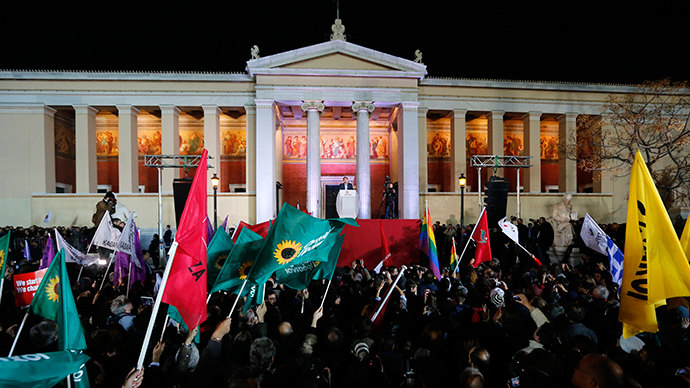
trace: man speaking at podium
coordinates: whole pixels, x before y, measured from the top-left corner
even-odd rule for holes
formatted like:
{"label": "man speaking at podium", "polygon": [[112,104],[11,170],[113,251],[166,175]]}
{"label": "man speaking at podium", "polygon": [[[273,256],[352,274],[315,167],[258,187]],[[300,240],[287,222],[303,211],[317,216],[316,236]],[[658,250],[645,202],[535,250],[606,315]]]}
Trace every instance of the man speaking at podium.
{"label": "man speaking at podium", "polygon": [[349,183],[349,181],[348,177],[343,177],[343,181],[339,186],[339,190],[353,190],[354,188],[352,183]]}

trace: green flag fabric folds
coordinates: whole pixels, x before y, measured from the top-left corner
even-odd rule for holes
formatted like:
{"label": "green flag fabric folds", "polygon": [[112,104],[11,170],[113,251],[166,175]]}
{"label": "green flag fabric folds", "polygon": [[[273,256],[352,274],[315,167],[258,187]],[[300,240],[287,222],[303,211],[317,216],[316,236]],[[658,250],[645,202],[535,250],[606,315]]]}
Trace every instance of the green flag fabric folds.
{"label": "green flag fabric folds", "polygon": [[224,263],[216,279],[215,283],[211,289],[211,293],[222,290],[229,291],[233,291],[239,287],[246,280],[264,240],[260,235],[247,228],[243,228],[240,233],[230,253]]}
{"label": "green flag fabric folds", "polygon": [[30,307],[34,313],[47,319],[58,322],[58,345],[60,350],[77,350],[86,349],[86,343],[83,330],[76,307],[65,263],[65,250],[60,250],[46,272],[41,283],[34,296]]}
{"label": "green flag fabric folds", "polygon": [[10,230],[4,236],[0,237],[0,276],[4,277],[6,270],[6,264],[9,250],[10,236]]}
{"label": "green flag fabric folds", "polygon": [[51,387],[57,384],[71,374],[74,374],[75,381],[86,378],[84,374],[80,376],[79,371],[90,358],[81,352],[59,351],[57,352],[40,353],[6,357],[0,357],[0,387],[7,388],[38,388]]}
{"label": "green flag fabric folds", "polygon": [[[248,275],[248,286],[262,286],[274,272],[302,263],[314,261],[328,261],[329,255],[345,225],[358,226],[354,219],[348,218],[323,220],[315,218],[285,203],[268,233],[260,249],[255,262]],[[248,299],[243,311],[251,307]],[[254,300],[260,304],[261,300]]]}
{"label": "green flag fabric folds", "polygon": [[331,278],[336,267],[344,239],[344,235],[339,235],[329,254],[328,259],[324,261],[314,261],[306,262],[285,268],[278,269],[276,272],[276,279],[279,284],[284,284],[291,288],[299,290],[306,289],[312,280],[327,279]]}
{"label": "green flag fabric folds", "polygon": [[212,289],[220,272],[234,245],[232,239],[227,233],[224,228],[219,228],[215,233],[207,248],[207,281],[208,289]]}

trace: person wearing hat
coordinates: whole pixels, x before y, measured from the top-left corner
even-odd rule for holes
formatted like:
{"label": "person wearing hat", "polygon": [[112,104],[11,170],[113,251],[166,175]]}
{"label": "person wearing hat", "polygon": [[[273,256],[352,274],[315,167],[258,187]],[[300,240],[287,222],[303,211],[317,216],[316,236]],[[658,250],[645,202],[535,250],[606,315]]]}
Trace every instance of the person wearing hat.
{"label": "person wearing hat", "polygon": [[117,201],[116,202],[115,195],[110,191],[105,193],[104,198],[96,204],[96,210],[92,217],[92,222],[97,229],[105,213],[108,212],[111,216],[114,214]]}

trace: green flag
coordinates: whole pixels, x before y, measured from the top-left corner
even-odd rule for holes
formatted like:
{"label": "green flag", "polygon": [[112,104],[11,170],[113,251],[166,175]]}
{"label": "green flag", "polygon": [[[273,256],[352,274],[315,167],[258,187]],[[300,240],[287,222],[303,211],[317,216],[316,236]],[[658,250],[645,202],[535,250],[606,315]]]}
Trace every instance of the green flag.
{"label": "green flag", "polygon": [[81,352],[59,351],[54,352],[31,354],[17,356],[5,357],[0,358],[0,386],[4,388],[38,388],[51,387],[57,384],[71,374],[76,377],[84,366],[89,357]]}
{"label": "green flag", "polygon": [[263,242],[263,238],[258,234],[247,228],[242,228],[238,237],[230,253],[224,263],[216,279],[215,283],[211,289],[211,293],[222,290],[229,291],[233,291],[239,287],[246,279],[253,265],[255,259]]}
{"label": "green flag", "polygon": [[77,350],[86,349],[86,343],[83,330],[75,304],[66,267],[64,250],[60,250],[46,272],[34,296],[30,307],[34,313],[48,319],[58,322],[58,345],[60,350]]}
{"label": "green flag", "polygon": [[285,268],[278,269],[276,272],[277,283],[286,285],[291,288],[298,290],[306,289],[312,280],[327,279],[331,278],[337,264],[344,239],[344,235],[339,235],[328,256],[328,260],[324,261],[314,261],[306,262]]}
{"label": "green flag", "polygon": [[249,282],[253,285],[263,284],[276,271],[291,266],[310,261],[328,261],[329,254],[342,230],[346,224],[358,226],[354,219],[349,218],[324,220],[315,218],[285,203],[280,211],[259,252],[255,263],[248,276]]}
{"label": "green flag", "polygon": [[244,305],[242,310],[242,314],[246,314],[247,311],[252,308],[260,305],[264,302],[265,286],[266,282],[259,285],[253,285],[248,282],[240,297],[246,296],[247,298]]}
{"label": "green flag", "polygon": [[6,270],[6,266],[7,258],[9,250],[10,236],[11,231],[8,231],[4,236],[0,237],[0,276],[4,279],[5,274]]}
{"label": "green flag", "polygon": [[207,248],[207,281],[208,289],[211,289],[215,283],[218,276],[224,264],[234,245],[232,239],[227,233],[224,228],[219,228],[215,233],[210,243]]}

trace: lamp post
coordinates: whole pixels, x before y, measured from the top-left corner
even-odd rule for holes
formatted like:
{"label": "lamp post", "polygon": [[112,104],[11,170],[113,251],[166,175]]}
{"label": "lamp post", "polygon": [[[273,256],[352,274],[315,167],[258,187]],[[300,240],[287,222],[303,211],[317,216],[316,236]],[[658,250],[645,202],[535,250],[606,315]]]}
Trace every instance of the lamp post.
{"label": "lamp post", "polygon": [[463,172],[459,178],[458,178],[461,194],[461,227],[464,227],[464,192],[466,184],[466,178]]}
{"label": "lamp post", "polygon": [[216,173],[214,173],[211,179],[214,192],[214,230],[217,230],[217,192],[219,185],[219,180],[221,180],[217,177]]}

